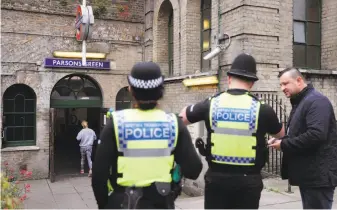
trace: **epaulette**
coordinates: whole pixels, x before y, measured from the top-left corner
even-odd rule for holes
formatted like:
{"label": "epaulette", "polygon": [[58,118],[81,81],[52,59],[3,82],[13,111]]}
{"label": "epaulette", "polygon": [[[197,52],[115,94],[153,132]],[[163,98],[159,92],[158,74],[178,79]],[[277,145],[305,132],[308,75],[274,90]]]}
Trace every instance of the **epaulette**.
{"label": "epaulette", "polygon": [[212,96],[207,99],[210,100],[211,100],[211,99],[216,97],[222,94],[223,93],[227,92],[225,91],[221,91],[223,92],[219,92]]}
{"label": "epaulette", "polygon": [[258,101],[262,104],[266,103],[259,97],[249,92],[247,92],[248,95],[252,97]]}

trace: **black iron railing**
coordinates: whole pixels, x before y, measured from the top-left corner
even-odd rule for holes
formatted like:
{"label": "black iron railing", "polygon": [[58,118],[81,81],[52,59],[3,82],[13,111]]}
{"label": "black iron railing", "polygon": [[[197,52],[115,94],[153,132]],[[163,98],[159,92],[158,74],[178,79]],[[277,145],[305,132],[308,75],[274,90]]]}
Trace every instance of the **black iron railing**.
{"label": "black iron railing", "polygon": [[[266,103],[272,107],[275,111],[280,121],[285,124],[287,123],[287,119],[286,106],[278,96],[274,93],[253,93],[257,96],[265,103]],[[282,152],[279,151],[271,148],[269,148],[269,158],[263,170],[265,172],[270,176],[279,176],[281,172],[282,156]],[[267,139],[271,138],[271,136],[267,135]]]}
{"label": "black iron railing", "polygon": [[[281,123],[282,122],[285,126],[287,123],[288,117],[287,113],[287,109],[286,105],[282,100],[277,94],[278,93],[268,92],[252,92],[257,96],[265,103],[271,106],[275,111]],[[266,177],[280,176],[281,174],[282,158],[282,152],[274,149],[273,148],[269,148],[269,157],[265,166],[263,169],[263,175]],[[288,186],[287,192],[291,194],[291,186],[289,183]],[[268,135],[267,135],[267,140],[272,137]]]}

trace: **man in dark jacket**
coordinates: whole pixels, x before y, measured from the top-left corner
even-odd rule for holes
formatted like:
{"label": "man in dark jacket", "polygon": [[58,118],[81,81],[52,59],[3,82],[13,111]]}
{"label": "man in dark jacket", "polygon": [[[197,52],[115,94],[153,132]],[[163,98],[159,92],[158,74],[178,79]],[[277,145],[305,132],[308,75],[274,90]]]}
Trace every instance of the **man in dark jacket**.
{"label": "man in dark jacket", "polygon": [[302,204],[304,209],[331,209],[332,207],[334,190],[337,185],[337,143],[336,120],[332,105],[327,97],[316,91],[311,84],[307,84],[301,73],[296,68],[288,68],[279,73],[281,88],[286,97],[290,98],[292,108],[287,127],[287,135],[283,138],[279,140],[275,140],[270,146],[283,151],[282,178],[289,179],[290,185],[299,186],[302,199]]}

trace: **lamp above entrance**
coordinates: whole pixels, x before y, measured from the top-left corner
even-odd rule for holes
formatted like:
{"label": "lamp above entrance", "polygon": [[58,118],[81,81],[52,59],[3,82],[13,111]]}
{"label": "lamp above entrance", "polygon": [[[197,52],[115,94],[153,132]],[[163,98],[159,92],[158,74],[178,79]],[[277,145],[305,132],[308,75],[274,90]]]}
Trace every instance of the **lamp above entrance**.
{"label": "lamp above entrance", "polygon": [[[70,52],[54,51],[53,54],[54,57],[61,58],[82,58],[82,52]],[[86,55],[85,57],[89,59],[105,59],[106,57],[106,53],[86,53]]]}

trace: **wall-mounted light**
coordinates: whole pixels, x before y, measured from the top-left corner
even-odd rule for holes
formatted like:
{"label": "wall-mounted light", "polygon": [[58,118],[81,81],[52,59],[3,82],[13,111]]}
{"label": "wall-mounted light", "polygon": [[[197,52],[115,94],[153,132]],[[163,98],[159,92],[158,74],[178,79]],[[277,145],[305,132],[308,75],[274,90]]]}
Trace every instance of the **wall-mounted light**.
{"label": "wall-mounted light", "polygon": [[[54,57],[63,58],[82,58],[82,52],[70,52],[54,51],[53,54]],[[91,59],[105,59],[106,57],[106,53],[88,53],[87,51],[86,56],[86,58]]]}
{"label": "wall-mounted light", "polygon": [[206,77],[203,77],[187,79],[183,80],[183,82],[184,86],[188,87],[193,86],[210,85],[214,85],[219,83],[219,81],[217,77],[215,76],[210,76]]}

